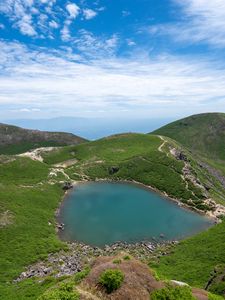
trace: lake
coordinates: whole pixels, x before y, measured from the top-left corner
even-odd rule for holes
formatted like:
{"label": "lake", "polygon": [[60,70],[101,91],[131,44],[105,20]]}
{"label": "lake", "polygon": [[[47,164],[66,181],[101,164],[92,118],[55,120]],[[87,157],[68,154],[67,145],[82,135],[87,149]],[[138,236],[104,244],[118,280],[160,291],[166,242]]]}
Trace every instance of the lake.
{"label": "lake", "polygon": [[126,183],[94,182],[77,184],[74,189],[68,194],[60,209],[59,218],[60,222],[65,224],[64,230],[60,232],[60,237],[64,240],[82,242],[89,245],[102,247],[118,241],[125,241],[129,243],[139,242],[144,240],[151,241],[152,239],[161,240],[167,240],[182,239],[204,230],[214,223],[208,218],[189,210],[180,207],[174,202],[151,190],[138,185]]}

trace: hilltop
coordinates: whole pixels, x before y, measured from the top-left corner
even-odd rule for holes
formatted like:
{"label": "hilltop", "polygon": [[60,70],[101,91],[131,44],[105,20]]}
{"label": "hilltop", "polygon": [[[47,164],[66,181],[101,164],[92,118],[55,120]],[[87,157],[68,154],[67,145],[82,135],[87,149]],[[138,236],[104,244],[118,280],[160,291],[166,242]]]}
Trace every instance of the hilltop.
{"label": "hilltop", "polygon": [[153,134],[161,135],[169,137],[175,140],[184,146],[188,148],[197,154],[202,155],[211,159],[212,160],[221,160],[225,162],[225,113],[205,113],[201,114],[195,115],[173,122],[154,131],[153,130]]}
{"label": "hilltop", "polygon": [[31,149],[39,148],[40,147],[61,146],[77,144],[87,141],[80,137],[70,133],[58,132],[51,132],[25,129],[15,126],[8,125],[0,123],[0,154],[16,154],[25,152]]}

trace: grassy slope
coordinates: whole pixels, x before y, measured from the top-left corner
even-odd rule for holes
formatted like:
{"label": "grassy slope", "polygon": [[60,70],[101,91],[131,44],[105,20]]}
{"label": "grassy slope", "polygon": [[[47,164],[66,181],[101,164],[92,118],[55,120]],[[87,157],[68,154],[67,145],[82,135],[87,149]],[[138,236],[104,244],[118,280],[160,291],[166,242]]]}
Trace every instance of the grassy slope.
{"label": "grassy slope", "polygon": [[207,114],[202,114],[191,116],[181,120],[176,121],[165,126],[153,132],[153,134],[159,134],[173,139],[189,149],[194,153],[195,158],[198,157],[201,161],[205,162],[209,165],[215,170],[219,171],[221,175],[225,176],[225,113],[205,113]]}
{"label": "grassy slope", "polygon": [[86,140],[78,136],[69,133],[59,132],[51,132],[25,129],[15,126],[8,125],[0,123],[0,154],[9,154],[9,155],[22,153],[27,151],[31,149],[39,148],[40,147],[61,146],[77,144],[87,141]]}
{"label": "grassy slope", "polygon": [[170,249],[170,255],[161,257],[158,262],[150,262],[150,265],[156,269],[159,275],[166,278],[180,280],[188,283],[191,285],[203,288],[205,287],[207,282],[211,277],[211,273],[217,265],[225,264],[225,258],[224,254],[225,246],[225,220],[222,223],[211,228],[210,229],[184,241]]}
{"label": "grassy slope", "polygon": [[[112,179],[114,180],[119,179],[134,180],[151,186],[161,191],[165,192],[172,197],[180,199],[185,202],[191,198],[197,202],[202,200],[201,190],[190,185],[190,189],[186,190],[186,183],[182,180],[181,175],[184,164],[182,161],[178,161],[171,156],[167,156],[164,152],[157,150],[162,143],[160,137],[141,134],[124,134],[103,139],[85,144],[63,148],[50,153],[45,153],[45,162],[49,164],[53,164],[74,158],[78,160],[76,164],[65,171],[74,179],[80,178],[79,174],[82,174],[93,180],[104,178]],[[114,174],[110,174],[109,170],[113,167],[116,167],[120,170]],[[197,196],[193,196],[191,191],[195,192]]]}
{"label": "grassy slope", "polygon": [[[18,295],[18,299],[26,299],[25,295],[28,288],[28,295],[32,285],[32,281],[23,283],[23,288],[20,292],[20,285],[11,284],[12,280],[24,270],[24,267],[39,259],[43,259],[49,252],[57,251],[65,245],[57,239],[55,232],[54,223],[54,213],[63,194],[60,186],[56,185],[53,186],[47,183],[49,169],[47,165],[24,158],[18,158],[11,162],[7,157],[1,156],[0,169],[0,180],[1,184],[0,193],[0,214],[7,211],[10,215],[10,224],[4,227],[0,228],[0,266],[0,291],[1,299],[15,299],[15,291],[22,294],[21,298]],[[38,287],[36,291],[37,292],[42,287]],[[49,220],[53,225],[48,225]]]}
{"label": "grassy slope", "polygon": [[[156,267],[159,273],[164,276],[172,277],[189,282],[191,284],[203,287],[210,278],[210,273],[218,264],[225,264],[224,252],[225,246],[225,221],[220,225],[216,226],[208,231],[185,241],[173,249],[173,250],[168,256],[161,258]],[[220,170],[221,174],[225,175],[225,114],[219,113],[211,113],[192,116],[172,123],[161,128],[153,132],[153,134],[158,134],[170,137],[179,142],[183,145],[190,149],[202,160],[217,170]],[[224,205],[224,189],[219,186],[217,180],[213,186],[218,188],[213,190],[211,196],[216,200]]]}
{"label": "grassy slope", "polygon": [[[45,163],[52,164],[75,158],[79,161],[73,166],[65,171],[74,179],[80,179],[79,173],[91,179],[102,178],[134,180],[156,188],[157,189],[165,192],[172,197],[180,199],[185,202],[190,198],[196,201],[195,206],[200,207],[202,198],[204,198],[200,189],[196,187],[189,181],[184,182],[181,177],[184,162],[176,160],[169,152],[169,147],[175,147],[182,150],[190,160],[192,173],[196,175],[203,184],[211,186],[209,195],[219,202],[224,201],[224,192],[220,183],[207,172],[204,168],[200,168],[198,163],[189,151],[174,141],[168,138],[161,152],[158,149],[163,141],[157,136],[138,134],[125,134],[110,137],[89,143],[73,146],[66,147],[57,150],[45,155]],[[110,176],[109,171],[112,166],[120,168],[118,172]],[[192,191],[197,196],[193,196]]]}
{"label": "grassy slope", "polygon": [[165,126],[153,132],[153,134],[157,134],[167,136],[179,142],[183,145],[201,155],[203,155],[207,158],[218,161],[225,166],[225,114],[221,113],[206,113],[208,114],[203,114],[191,116],[181,120],[176,121]]}

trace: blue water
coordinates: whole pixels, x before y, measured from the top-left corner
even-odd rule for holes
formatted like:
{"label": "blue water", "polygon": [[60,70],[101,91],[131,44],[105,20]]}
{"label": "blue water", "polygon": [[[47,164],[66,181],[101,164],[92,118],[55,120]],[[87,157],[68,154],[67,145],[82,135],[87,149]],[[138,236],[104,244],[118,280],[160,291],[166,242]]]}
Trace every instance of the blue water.
{"label": "blue water", "polygon": [[[92,182],[78,185],[66,198],[61,208],[59,217],[61,222],[65,223],[65,229],[60,233],[62,240],[73,241],[79,241],[91,245],[100,247],[111,244],[117,241],[125,241],[131,243],[146,240],[152,240],[152,238],[163,240],[181,239],[201,231],[209,227],[212,223],[209,219],[196,213],[180,207],[175,203],[152,191],[133,184],[100,182],[96,183]],[[163,234],[164,238],[159,236]]]}

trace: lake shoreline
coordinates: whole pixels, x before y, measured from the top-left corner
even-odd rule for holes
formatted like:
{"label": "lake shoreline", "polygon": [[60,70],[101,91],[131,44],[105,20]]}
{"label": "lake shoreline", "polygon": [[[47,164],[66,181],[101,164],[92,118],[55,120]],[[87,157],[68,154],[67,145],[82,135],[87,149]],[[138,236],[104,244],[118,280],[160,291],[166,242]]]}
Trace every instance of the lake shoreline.
{"label": "lake shoreline", "polygon": [[[165,192],[158,190],[158,189],[140,182],[133,180],[128,180],[124,179],[122,180],[118,180],[106,178],[99,178],[95,180],[85,181],[75,181],[71,183],[75,185],[74,189],[77,184],[82,184],[94,182],[100,182],[117,183],[132,184],[143,188],[160,195],[166,199],[175,203],[180,207],[187,210],[194,212],[195,212],[206,217],[215,222],[215,224],[220,223],[221,221],[217,216],[213,215],[213,211],[210,211],[210,214],[207,213],[208,211],[205,212],[187,204],[176,198],[174,198],[170,196]],[[67,191],[65,195],[65,198],[68,194]]]}
{"label": "lake shoreline", "polygon": [[[81,242],[76,240],[71,239],[67,239],[63,237],[64,233],[64,227],[63,220],[60,215],[60,212],[66,203],[66,201],[71,194],[72,193],[76,190],[76,186],[81,184],[82,185],[88,184],[91,183],[109,183],[114,184],[112,183],[119,184],[117,183],[123,184],[127,184],[135,186],[152,192],[156,194],[156,195],[160,195],[164,200],[172,202],[176,204],[182,209],[186,210],[187,211],[196,213],[205,217],[210,221],[213,222],[208,227],[203,230],[205,230],[211,227],[215,224],[216,224],[215,219],[205,214],[201,211],[197,211],[191,207],[190,207],[179,202],[179,200],[170,197],[164,193],[142,183],[136,182],[137,181],[125,180],[118,180],[100,179],[96,179],[98,180],[86,181],[75,181],[70,183],[74,186],[70,189],[66,191],[55,214],[57,222],[56,229],[57,234],[60,239],[61,240],[65,242],[70,243],[77,242],[77,243]],[[163,240],[164,238],[159,238],[155,241],[162,243],[166,242],[167,241],[171,242],[175,240],[173,239]],[[150,239],[141,240],[137,243],[150,243],[154,240],[152,238],[148,238]],[[188,237],[187,235],[186,237],[176,238],[174,239],[177,240],[182,240]],[[135,241],[133,242],[128,242],[128,244],[133,244],[137,242]],[[164,236],[163,231],[162,234]],[[122,243],[124,242],[119,242]],[[86,244],[89,245],[91,244]]]}

